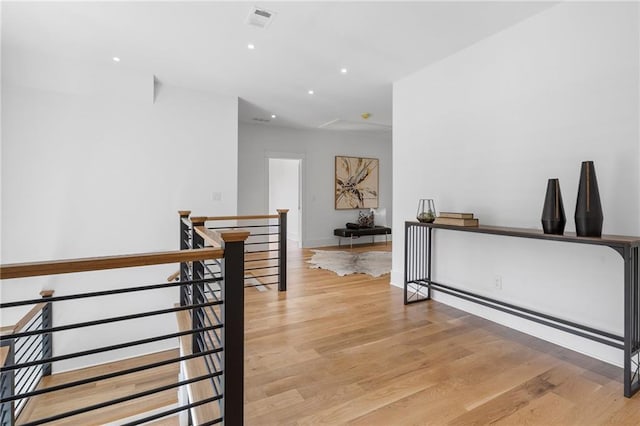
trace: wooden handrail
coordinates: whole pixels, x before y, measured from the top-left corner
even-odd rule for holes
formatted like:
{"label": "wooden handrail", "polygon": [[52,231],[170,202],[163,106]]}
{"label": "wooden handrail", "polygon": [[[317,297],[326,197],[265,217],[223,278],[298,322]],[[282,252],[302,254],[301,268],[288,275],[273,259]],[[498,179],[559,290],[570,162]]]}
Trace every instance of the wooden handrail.
{"label": "wooden handrail", "polygon": [[194,227],[195,231],[202,237],[205,242],[215,247],[222,247],[223,242],[227,243],[231,242],[246,241],[251,232],[237,229],[235,230],[221,230],[217,231],[208,229],[201,225]]}
{"label": "wooden handrail", "polygon": [[46,301],[35,305],[14,325],[5,326],[0,328],[0,335],[4,336],[7,335],[16,333],[23,329],[46,305]]}
{"label": "wooden handrail", "polygon": [[4,367],[10,351],[9,346],[5,345],[6,346],[0,346],[0,366]]}
{"label": "wooden handrail", "polygon": [[[13,334],[19,332],[42,310],[46,307],[47,302],[44,301],[35,305],[14,325],[6,326],[0,328],[0,335],[4,336],[9,334]],[[49,297],[53,296],[54,292],[53,290],[44,290],[39,293],[43,297]]]}
{"label": "wooden handrail", "polygon": [[173,272],[168,278],[167,276],[167,281],[170,282],[174,281],[180,277],[180,270]]}
{"label": "wooden handrail", "polygon": [[279,218],[279,214],[273,215],[256,215],[234,216],[222,216],[202,217],[206,221],[219,221],[240,220],[244,220],[267,219],[275,219]]}
{"label": "wooden handrail", "polygon": [[13,264],[0,265],[0,279],[7,279],[80,272],[144,266],[172,263],[186,262],[207,259],[219,259],[224,257],[224,250],[216,248],[197,249],[126,255],[85,258]]}
{"label": "wooden handrail", "polygon": [[203,226],[194,226],[194,230],[195,230],[197,234],[201,236],[206,244],[207,242],[210,246],[217,247],[222,247],[222,241],[219,233],[209,230]]}

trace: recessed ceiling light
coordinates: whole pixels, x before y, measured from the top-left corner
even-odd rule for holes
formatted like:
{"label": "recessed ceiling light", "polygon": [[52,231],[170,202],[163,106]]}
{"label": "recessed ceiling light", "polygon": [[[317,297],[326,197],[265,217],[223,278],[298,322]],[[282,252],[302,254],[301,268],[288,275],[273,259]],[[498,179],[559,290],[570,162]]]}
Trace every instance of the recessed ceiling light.
{"label": "recessed ceiling light", "polygon": [[311,95],[315,94],[314,93],[314,90],[308,90],[308,94]]}
{"label": "recessed ceiling light", "polygon": [[120,58],[118,57],[114,57],[111,59],[115,62],[120,62]]}
{"label": "recessed ceiling light", "polygon": [[255,45],[251,43],[250,42],[247,46],[247,47],[249,50],[253,50],[255,49]]}
{"label": "recessed ceiling light", "polygon": [[340,72],[343,74],[345,74],[349,71],[345,68],[341,68]]}
{"label": "recessed ceiling light", "polygon": [[271,117],[273,119],[275,119],[277,116],[274,114],[272,114]]}

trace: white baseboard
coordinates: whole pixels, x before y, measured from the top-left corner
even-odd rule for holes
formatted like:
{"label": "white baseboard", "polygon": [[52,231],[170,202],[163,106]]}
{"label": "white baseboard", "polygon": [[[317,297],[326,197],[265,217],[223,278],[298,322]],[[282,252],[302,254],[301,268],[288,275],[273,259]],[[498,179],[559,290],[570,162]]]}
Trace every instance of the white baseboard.
{"label": "white baseboard", "polygon": [[329,238],[318,239],[312,240],[304,240],[302,244],[303,248],[307,248],[322,247],[338,245],[338,241],[336,236],[336,238],[331,237]]}
{"label": "white baseboard", "polygon": [[[571,350],[619,367],[623,367],[623,355],[621,350],[597,343],[587,339],[549,327],[490,308],[435,291],[431,294],[433,300],[496,323]],[[399,288],[404,289],[404,271],[392,270],[390,284]],[[420,303],[412,306],[419,307]]]}
{"label": "white baseboard", "polygon": [[396,287],[400,288],[404,288],[404,271],[402,270],[396,270],[392,269],[390,276],[390,284]]}

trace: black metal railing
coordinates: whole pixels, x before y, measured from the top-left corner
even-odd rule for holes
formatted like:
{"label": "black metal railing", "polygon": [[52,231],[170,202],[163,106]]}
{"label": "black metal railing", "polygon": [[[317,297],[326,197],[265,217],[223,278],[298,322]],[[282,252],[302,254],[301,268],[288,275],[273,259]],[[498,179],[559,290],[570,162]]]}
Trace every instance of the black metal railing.
{"label": "black metal railing", "polygon": [[[16,394],[23,394],[35,390],[41,378],[51,374],[51,363],[33,364],[37,360],[49,358],[53,352],[51,334],[46,332],[42,334],[28,334],[37,330],[47,330],[51,328],[52,314],[52,303],[41,301],[32,308],[16,325],[5,328],[3,335],[15,335],[19,333],[26,333],[27,335],[10,339],[2,340],[2,344],[6,352],[6,357],[3,368],[15,365],[34,364],[27,367],[11,371],[0,379],[0,393],[3,399]],[[12,424],[13,420],[21,413],[27,401],[23,399],[15,402],[3,402],[0,411],[0,425]],[[49,299],[52,295],[53,291],[42,291],[41,295],[43,299]]]}
{"label": "black metal railing", "polygon": [[[172,408],[154,410],[153,415],[135,412],[136,418],[125,424],[140,424],[188,410],[190,414],[197,408],[213,404],[218,408],[213,416],[198,419],[198,424],[242,424],[243,386],[239,390],[228,383],[243,383],[243,357],[244,333],[243,321],[232,324],[238,317],[243,318],[244,244],[245,234],[228,241],[222,240],[221,248],[194,249],[170,252],[22,264],[2,265],[0,271],[3,286],[15,285],[29,277],[121,268],[137,268],[170,263],[179,263],[190,270],[197,270],[199,264],[215,261],[222,267],[217,275],[189,276],[179,282],[126,285],[105,285],[105,290],[55,296],[45,292],[44,299],[1,301],[0,310],[42,306],[41,312],[20,329],[16,327],[1,335],[3,362],[0,371],[2,425],[24,424],[33,425],[52,423],[65,419],[84,424],[86,415],[99,415],[99,410],[167,392],[203,383],[216,387],[211,397],[191,400]],[[51,406],[43,417],[24,416],[25,408],[32,403],[36,407],[62,395],[71,388],[127,376],[134,381],[136,373],[162,367],[215,360],[205,374],[176,378],[175,382],[109,396],[92,398],[95,402],[83,403],[81,398],[76,404],[68,403],[66,411],[56,411]],[[84,357],[99,354],[117,359],[117,351],[128,348],[141,354],[150,352],[149,345],[159,342],[171,342],[188,337],[198,342],[193,351],[181,352],[142,365],[126,364],[127,368],[100,374],[88,372],[70,381],[54,381],[57,366],[63,361],[81,363]],[[121,331],[115,341],[78,351],[66,351],[59,345],[53,350],[58,334],[72,330],[88,335],[99,332],[95,327],[115,324]],[[97,301],[106,311],[95,315],[100,318],[57,324],[51,322],[53,306],[61,302],[86,303]],[[199,319],[175,332],[146,335],[141,334],[145,329],[137,320],[156,319],[167,315],[192,317]],[[120,301],[140,299],[133,311],[108,314]],[[183,298],[186,287],[199,297]],[[172,302],[166,293],[175,288],[177,297]],[[153,308],[144,309],[146,300],[154,300]],[[125,328],[137,331],[128,334]]]}
{"label": "black metal railing", "polygon": [[[193,237],[199,233],[203,234],[207,231],[213,231],[243,230],[250,233],[245,244],[245,256],[244,277],[245,287],[256,287],[277,285],[279,291],[287,291],[287,209],[279,209],[275,215],[256,215],[234,216],[204,217],[190,217],[190,211],[180,211],[180,249],[186,249],[204,247],[217,245],[212,239]],[[188,270],[188,265],[182,265],[180,272],[180,277],[187,276],[192,272]],[[211,269],[215,271],[216,265],[207,264],[204,270]]]}

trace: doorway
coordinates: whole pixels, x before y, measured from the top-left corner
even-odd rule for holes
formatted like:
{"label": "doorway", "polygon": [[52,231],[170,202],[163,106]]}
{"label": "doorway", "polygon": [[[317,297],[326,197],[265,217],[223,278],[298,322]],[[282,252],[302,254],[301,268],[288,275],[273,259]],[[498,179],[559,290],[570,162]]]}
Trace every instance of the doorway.
{"label": "doorway", "polygon": [[302,246],[302,159],[296,158],[268,158],[268,185],[269,189],[268,198],[268,210],[271,215],[278,209],[289,209],[287,216],[287,239],[296,243],[301,248]]}

